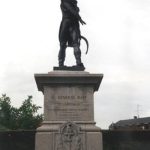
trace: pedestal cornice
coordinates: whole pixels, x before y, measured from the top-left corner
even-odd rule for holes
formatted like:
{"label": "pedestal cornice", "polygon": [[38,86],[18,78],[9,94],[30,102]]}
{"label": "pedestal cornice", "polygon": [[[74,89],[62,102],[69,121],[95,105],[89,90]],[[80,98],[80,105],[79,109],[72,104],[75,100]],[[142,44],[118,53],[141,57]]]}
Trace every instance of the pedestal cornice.
{"label": "pedestal cornice", "polygon": [[91,74],[87,72],[81,71],[53,71],[46,74],[36,74],[34,75],[38,89],[38,90],[43,92],[44,90],[44,86],[49,86],[72,85],[80,85],[89,86],[87,85],[93,86],[94,91],[98,91],[100,85],[103,77],[103,74]]}

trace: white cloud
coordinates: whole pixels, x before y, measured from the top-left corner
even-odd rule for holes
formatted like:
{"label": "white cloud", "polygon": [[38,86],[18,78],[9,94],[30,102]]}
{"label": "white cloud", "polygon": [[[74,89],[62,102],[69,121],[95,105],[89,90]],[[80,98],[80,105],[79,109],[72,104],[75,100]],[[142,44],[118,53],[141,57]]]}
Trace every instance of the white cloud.
{"label": "white cloud", "polygon": [[[87,22],[86,26],[81,27],[82,34],[86,36],[89,40],[90,46],[89,54],[85,56],[85,46],[83,42],[82,47],[82,58],[88,72],[104,73],[104,78],[100,90],[95,96],[95,115],[96,121],[102,128],[106,128],[113,121],[117,121],[123,119],[132,118],[136,113],[136,105],[138,104],[142,105],[142,116],[146,116],[150,115],[149,109],[150,105],[149,100],[150,96],[149,92],[150,80],[149,78],[150,74],[150,50],[149,40],[150,42],[150,2],[147,0],[107,0],[103,1],[95,0],[91,1],[83,0],[79,2],[82,18]],[[57,56],[59,48],[58,35],[58,31],[61,18],[60,4],[60,0],[55,1],[25,0],[27,1],[13,0],[0,1],[0,67],[1,71],[0,76],[0,93],[7,93],[12,99],[14,105],[19,106],[24,99],[29,95],[33,95],[37,104],[43,105],[43,96],[37,90],[33,76],[34,73],[48,72],[52,70],[53,66],[57,66]],[[71,64],[72,66],[75,62],[71,48],[67,52],[66,64]]]}

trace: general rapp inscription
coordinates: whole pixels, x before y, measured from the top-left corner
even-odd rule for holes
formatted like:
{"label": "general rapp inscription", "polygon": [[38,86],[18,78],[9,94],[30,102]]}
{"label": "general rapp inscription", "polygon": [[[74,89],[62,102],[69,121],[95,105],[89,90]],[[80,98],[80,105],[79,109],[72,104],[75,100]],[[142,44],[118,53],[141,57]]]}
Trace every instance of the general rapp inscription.
{"label": "general rapp inscription", "polygon": [[[45,110],[48,111],[49,116],[47,116],[48,118],[48,120],[79,120],[79,121],[83,120],[88,117],[88,119],[91,119],[87,116],[90,116],[92,119],[91,114],[88,113],[93,110],[91,109],[94,108],[90,105],[93,105],[88,101],[93,98],[89,96],[88,93],[85,92],[81,93],[76,89],[78,91],[71,91],[71,89],[67,88],[66,91],[68,91],[65,95],[64,93],[66,92],[57,93],[57,88],[55,92],[52,92],[51,96],[47,97],[46,99]],[[78,96],[77,94],[78,92]]]}
{"label": "general rapp inscription", "polygon": [[68,96],[55,96],[57,97],[52,96],[51,99],[52,100],[50,105],[49,106],[49,111],[53,111],[57,113],[57,117],[60,119],[63,119],[64,117],[74,119],[79,119],[81,111],[83,114],[83,111],[88,111],[89,105],[87,102],[86,97],[87,96],[70,96],[66,95]]}

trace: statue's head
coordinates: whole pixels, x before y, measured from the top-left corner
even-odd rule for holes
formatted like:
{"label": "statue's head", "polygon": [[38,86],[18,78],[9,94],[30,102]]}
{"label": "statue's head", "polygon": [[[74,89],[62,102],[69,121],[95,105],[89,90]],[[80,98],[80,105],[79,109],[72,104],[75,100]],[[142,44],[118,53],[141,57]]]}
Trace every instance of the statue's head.
{"label": "statue's head", "polygon": [[76,2],[77,4],[77,0],[61,0],[63,3],[63,1],[72,2]]}
{"label": "statue's head", "polygon": [[77,0],[61,0],[61,3],[65,2],[75,4],[73,5],[77,5]]}

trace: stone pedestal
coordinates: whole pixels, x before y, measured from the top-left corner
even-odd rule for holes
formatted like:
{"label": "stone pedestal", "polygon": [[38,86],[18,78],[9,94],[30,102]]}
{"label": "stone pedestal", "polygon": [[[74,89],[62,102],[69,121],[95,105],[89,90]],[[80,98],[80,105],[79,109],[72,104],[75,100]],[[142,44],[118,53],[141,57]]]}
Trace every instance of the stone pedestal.
{"label": "stone pedestal", "polygon": [[38,90],[43,92],[44,96],[44,121],[41,127],[37,128],[36,139],[35,150],[92,150],[90,149],[98,150],[102,150],[102,138],[101,129],[95,126],[94,117],[94,92],[97,91],[99,87],[102,80],[103,76],[102,74],[91,74],[87,72],[81,71],[53,71],[46,74],[35,74],[35,78],[38,88]]}

